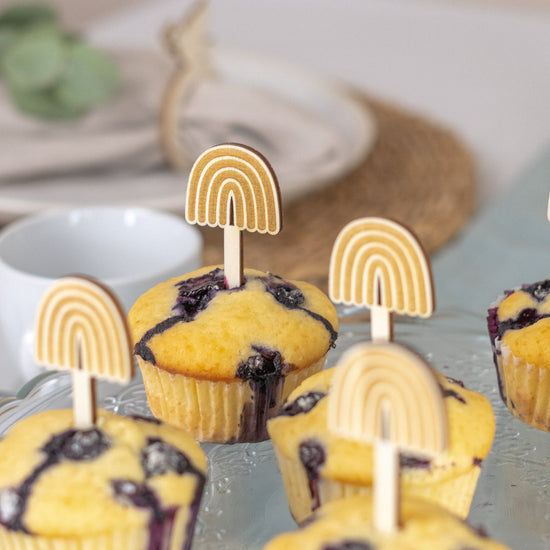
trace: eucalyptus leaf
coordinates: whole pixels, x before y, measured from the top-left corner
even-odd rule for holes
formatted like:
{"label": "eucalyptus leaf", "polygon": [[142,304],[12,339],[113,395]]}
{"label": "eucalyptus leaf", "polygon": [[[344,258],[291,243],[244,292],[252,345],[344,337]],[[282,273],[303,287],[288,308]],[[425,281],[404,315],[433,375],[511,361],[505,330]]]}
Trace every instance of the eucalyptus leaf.
{"label": "eucalyptus leaf", "polygon": [[83,43],[76,43],[69,49],[65,70],[61,76],[59,83],[56,89],[56,95],[63,104],[77,108],[87,108],[104,102],[113,96],[119,82],[119,77],[116,65],[103,53]]}
{"label": "eucalyptus leaf", "polygon": [[44,119],[55,120],[63,120],[75,118],[83,114],[83,110],[73,107],[64,106],[55,95],[50,91],[31,91],[15,90],[11,89],[11,96],[12,100],[19,110],[27,114]]}
{"label": "eucalyptus leaf", "polygon": [[5,26],[0,26],[0,61],[8,49],[15,41],[18,35],[17,31],[9,27]]}
{"label": "eucalyptus leaf", "polygon": [[53,7],[42,3],[17,3],[9,6],[0,12],[0,26],[5,26],[13,28],[19,28],[40,23],[48,22],[53,23],[57,21],[57,14]]}
{"label": "eucalyptus leaf", "polygon": [[21,34],[6,51],[1,61],[2,65],[2,72],[11,87],[17,88],[28,91],[34,91],[50,87],[58,80],[64,68],[67,55],[64,41],[59,31],[55,26],[45,25],[39,25]]}

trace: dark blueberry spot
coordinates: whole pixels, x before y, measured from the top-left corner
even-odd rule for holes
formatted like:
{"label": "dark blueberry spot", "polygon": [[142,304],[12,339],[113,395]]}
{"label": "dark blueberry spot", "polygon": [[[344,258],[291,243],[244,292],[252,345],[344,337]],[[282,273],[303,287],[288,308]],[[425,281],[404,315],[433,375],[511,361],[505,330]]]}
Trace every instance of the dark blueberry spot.
{"label": "dark blueberry spot", "polygon": [[147,445],[141,452],[141,463],[147,478],[159,475],[163,475],[168,472],[174,472],[180,475],[188,471],[195,471],[186,456],[179,450],[168,443],[157,438],[148,438]]}
{"label": "dark blueberry spot", "polygon": [[316,441],[312,440],[307,440],[300,444],[299,449],[299,454],[300,460],[310,477],[318,477],[320,467],[324,464],[326,458],[324,449],[322,445]]}
{"label": "dark blueberry spot", "polygon": [[54,437],[41,449],[57,461],[62,459],[66,459],[76,461],[93,459],[105,452],[109,447],[109,443],[106,435],[100,430],[96,428],[92,428],[88,430],[67,430]]}
{"label": "dark blueberry spot", "polygon": [[177,314],[166,319],[147,331],[138,343],[134,346],[134,352],[144,360],[152,364],[156,364],[156,360],[151,350],[148,346],[149,340],[154,336],[162,333],[181,322],[189,322],[193,320],[199,312],[204,310],[219,291],[226,290],[224,275],[223,269],[218,268],[203,275],[176,283],[178,290],[178,294],[173,309]]}
{"label": "dark blueberry spot", "polygon": [[550,279],[538,282],[528,285],[523,285],[522,290],[528,293],[540,302],[544,301],[550,293]]}
{"label": "dark blueberry spot", "polygon": [[473,460],[473,465],[476,466],[481,466],[483,461],[483,459],[478,457],[474,457]]}
{"label": "dark blueberry spot", "polygon": [[245,406],[241,416],[239,428],[239,441],[247,442],[261,441],[268,438],[266,426],[267,420],[274,415],[276,406],[280,403],[284,381],[283,371],[286,366],[283,361],[280,352],[257,346],[251,346],[255,353],[239,364],[235,376],[250,383],[253,401]]}
{"label": "dark blueberry spot", "polygon": [[157,425],[161,425],[162,421],[152,416],[146,416],[134,414],[132,415],[128,415],[128,418],[153,424]]}
{"label": "dark blueberry spot", "polygon": [[335,342],[337,338],[338,334],[334,329],[328,320],[323,317],[317,313],[311,311],[304,308],[301,309],[313,318],[323,324],[330,335],[330,341],[329,348],[335,348]]}
{"label": "dark blueberry spot", "polygon": [[325,545],[321,550],[374,550],[375,547],[371,544],[367,542],[361,541],[356,541],[350,540],[333,544]]}
{"label": "dark blueberry spot", "polygon": [[533,324],[544,318],[548,317],[548,314],[539,314],[535,308],[525,308],[520,312],[516,318],[506,320],[498,323],[497,330],[498,337],[502,337],[507,330],[516,330],[524,328]]}
{"label": "dark blueberry spot", "polygon": [[132,505],[136,507],[150,509],[156,521],[162,521],[164,515],[157,497],[153,491],[145,484],[138,483],[131,480],[113,480],[111,483],[116,497],[127,505]]}
{"label": "dark blueberry spot", "polygon": [[302,307],[305,301],[305,298],[301,290],[290,282],[285,281],[279,277],[270,274],[266,277],[262,277],[261,279],[268,292],[280,303],[284,306],[290,309],[294,309]]}
{"label": "dark blueberry spot", "polygon": [[401,453],[399,459],[401,468],[424,469],[429,470],[431,467],[431,459],[419,458],[405,453]]}
{"label": "dark blueberry spot", "polygon": [[323,446],[318,442],[314,440],[308,440],[301,443],[299,447],[299,458],[305,469],[308,481],[312,506],[310,506],[313,511],[321,505],[318,483],[320,467],[325,463],[326,455]]}
{"label": "dark blueberry spot", "polygon": [[455,399],[464,404],[466,404],[466,400],[457,392],[452,389],[448,388],[445,388],[441,387],[442,394],[444,398],[451,397]]}
{"label": "dark blueberry spot", "polygon": [[40,475],[49,468],[65,460],[79,461],[84,460],[90,460],[100,455],[109,448],[109,443],[105,434],[97,428],[86,430],[80,430],[72,429],[64,431],[54,436],[40,449],[46,455],[44,459],[17,488],[8,488],[0,491],[0,523],[9,529],[29,533],[28,529],[24,524],[23,518],[28,500],[31,494],[33,485]]}
{"label": "dark blueberry spot", "polygon": [[305,298],[301,290],[291,283],[271,274],[266,277],[261,278],[267,291],[274,296],[277,301],[289,309],[300,309],[324,325],[330,335],[330,347],[333,347],[337,337],[337,333],[327,319],[316,313],[309,310],[302,305],[305,303]]}
{"label": "dark blueberry spot", "polygon": [[[116,499],[127,505],[150,510],[149,531],[149,539],[146,550],[159,550],[166,547],[166,539],[171,537],[171,532],[174,526],[174,520],[177,507],[163,508],[155,492],[144,483],[139,483],[132,480],[121,479],[110,482]],[[194,497],[190,505],[190,516],[186,526],[186,542],[182,550],[190,550],[194,525],[199,510],[204,482],[204,475],[198,482]]]}
{"label": "dark blueberry spot", "polygon": [[20,519],[22,515],[25,503],[18,490],[12,487],[8,487],[0,490],[0,523],[9,529],[17,530],[20,524]]}
{"label": "dark blueberry spot", "polygon": [[287,403],[280,409],[278,416],[296,416],[297,414],[306,413],[312,410],[322,398],[326,396],[325,392],[311,391],[298,396],[294,401]]}
{"label": "dark blueberry spot", "polygon": [[256,442],[263,441],[269,438],[267,430],[267,421],[276,414],[278,405],[282,399],[282,393],[285,380],[283,376],[267,376],[263,378],[250,379],[249,384],[252,391],[252,400],[244,405],[241,415],[239,426],[239,434],[237,440],[240,442]]}
{"label": "dark blueberry spot", "polygon": [[283,364],[280,352],[257,346],[251,346],[256,353],[248,357],[246,361],[240,363],[236,372],[236,377],[245,380],[253,380],[257,381],[274,376],[278,377],[282,375]]}
{"label": "dark blueberry spot", "polygon": [[446,378],[450,383],[455,384],[462,388],[465,388],[465,386],[463,382],[454,378],[450,377],[451,376],[446,376]]}
{"label": "dark blueberry spot", "polygon": [[151,350],[148,346],[149,340],[154,336],[162,333],[169,329],[176,324],[185,320],[182,316],[174,316],[163,321],[147,331],[143,336],[139,342],[135,345],[134,350],[135,354],[141,357],[145,361],[149,362],[152,364],[156,364],[156,360]]}
{"label": "dark blueberry spot", "polygon": [[183,317],[185,321],[190,321],[200,312],[204,310],[219,290],[226,290],[224,272],[221,268],[218,268],[206,274],[190,279],[182,281],[176,284],[178,290],[178,294],[174,308],[177,311],[178,315]]}

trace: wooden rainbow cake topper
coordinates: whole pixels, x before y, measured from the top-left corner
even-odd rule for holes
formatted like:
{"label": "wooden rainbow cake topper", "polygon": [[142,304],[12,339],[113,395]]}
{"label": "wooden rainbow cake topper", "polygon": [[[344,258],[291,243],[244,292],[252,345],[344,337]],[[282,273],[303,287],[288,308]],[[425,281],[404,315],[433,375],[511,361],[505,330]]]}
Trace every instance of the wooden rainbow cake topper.
{"label": "wooden rainbow cake topper", "polygon": [[387,532],[394,532],[398,527],[399,485],[399,449],[409,450],[421,456],[433,456],[444,451],[448,443],[448,432],[446,412],[440,387],[430,366],[417,354],[395,342],[358,344],[349,350],[335,369],[329,396],[327,421],[329,430],[345,438],[374,444],[374,478],[375,524],[378,529]]}
{"label": "wooden rainbow cake topper", "polygon": [[105,287],[89,278],[81,276],[69,276],[58,279],[43,295],[37,309],[35,325],[35,359],[38,364],[54,370],[71,370],[73,375],[73,407],[76,427],[89,428],[95,421],[94,377],[119,382],[128,382],[134,374],[134,365],[131,341],[123,310],[114,295]]}
{"label": "wooden rainbow cake topper", "polygon": [[391,340],[391,323],[390,312],[415,316],[428,317],[433,313],[434,305],[433,284],[429,259],[416,236],[402,225],[389,219],[377,217],[368,217],[355,220],[346,225],[340,232],[333,247],[330,263],[329,280],[329,293],[332,300],[337,303],[370,307],[372,340]]}
{"label": "wooden rainbow cake topper", "polygon": [[242,231],[278,234],[282,225],[280,192],[278,182],[274,172],[264,157],[252,148],[238,144],[221,144],[205,150],[196,161],[191,170],[187,187],[186,210],[186,219],[189,223],[224,228],[224,259],[226,280],[229,288],[235,288],[242,284]]}

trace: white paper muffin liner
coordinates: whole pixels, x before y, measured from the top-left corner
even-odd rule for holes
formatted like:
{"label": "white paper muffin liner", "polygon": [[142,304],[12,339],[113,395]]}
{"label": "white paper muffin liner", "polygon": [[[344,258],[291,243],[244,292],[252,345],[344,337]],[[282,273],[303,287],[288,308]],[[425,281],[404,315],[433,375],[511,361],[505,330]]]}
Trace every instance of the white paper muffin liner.
{"label": "white paper muffin liner", "polygon": [[[471,469],[461,474],[443,481],[434,483],[406,484],[401,486],[404,494],[422,498],[435,502],[463,519],[467,517],[482,467],[474,464]],[[308,518],[317,506],[309,485],[309,481],[304,468],[298,459],[290,459],[277,449],[275,441],[274,446],[286,493],[290,511],[298,525]],[[317,483],[318,499],[320,506],[337,499],[367,492],[373,488],[353,483],[342,482],[326,478],[321,475]]]}
{"label": "white paper muffin liner", "polygon": [[[147,550],[149,546],[149,530],[147,526],[119,530],[91,536],[67,537],[51,537],[24,533],[10,530],[0,525],[0,550]],[[189,528],[190,510],[186,507],[182,507],[177,512],[173,520],[165,523],[164,543],[161,550],[182,550],[191,548],[191,541],[187,539],[189,533],[193,534],[195,528]]]}
{"label": "white paper muffin liner", "polygon": [[[0,550],[148,550],[150,534],[147,526],[119,530],[91,536],[53,537],[29,534],[10,530],[0,525]],[[163,527],[164,543],[161,550],[181,550],[191,548],[191,540],[187,540],[189,533],[193,536],[194,525],[189,526],[190,510],[186,507],[181,507],[176,513],[172,521],[166,522]]]}
{"label": "white paper muffin liner", "polygon": [[545,368],[540,368],[513,354],[506,345],[500,342],[500,354],[496,356],[502,384],[503,393],[507,406],[513,415],[522,421],[541,430],[550,431],[550,372]]}
{"label": "white paper muffin liner", "polygon": [[151,364],[138,357],[138,362],[142,373],[149,406],[155,417],[184,429],[194,436],[198,441],[220,443],[254,441],[260,441],[268,438],[265,424],[268,418],[274,414],[287,397],[303,380],[321,370],[325,363],[326,355],[320,360],[306,368],[290,373],[281,380],[265,398],[262,403],[257,403],[249,381],[240,380],[228,381],[204,380],[181,374],[170,373]]}

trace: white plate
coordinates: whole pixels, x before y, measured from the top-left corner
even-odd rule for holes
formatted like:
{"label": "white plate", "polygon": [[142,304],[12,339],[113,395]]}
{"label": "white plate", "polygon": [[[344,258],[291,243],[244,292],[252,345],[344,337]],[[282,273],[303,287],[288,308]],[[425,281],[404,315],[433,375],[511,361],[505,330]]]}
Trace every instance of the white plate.
{"label": "white plate", "polygon": [[[283,200],[292,200],[345,174],[363,160],[373,145],[376,135],[376,124],[373,116],[363,105],[359,105],[345,89],[285,64],[244,52],[215,48],[213,52],[214,64],[221,76],[219,82],[210,84],[197,96],[193,116],[199,125],[206,121],[207,135],[199,130],[196,135],[204,141],[204,148],[219,142],[238,140],[258,148],[270,161],[278,176]],[[0,223],[5,223],[23,215],[49,208],[108,203],[159,208],[179,212],[184,209],[186,174],[175,174],[165,169],[150,173],[111,173],[107,171],[61,177],[38,181],[22,181],[0,185]],[[262,116],[247,116],[244,129],[237,119],[232,125],[229,114],[238,112],[246,103],[258,110],[264,107]],[[296,123],[286,132],[281,124],[286,120]],[[254,144],[254,136],[265,130],[268,140],[262,135],[258,143]],[[245,128],[255,124],[274,126]],[[223,125],[215,124],[223,118]],[[211,114],[216,107],[216,118]]]}
{"label": "white plate", "polygon": [[[463,381],[466,386],[482,393],[491,401],[496,419],[496,436],[491,450],[484,462],[468,519],[472,526],[485,528],[490,536],[515,549],[548,550],[550,543],[550,500],[548,494],[550,483],[550,434],[534,429],[513,417],[500,399],[485,318],[454,308],[426,320],[395,319],[395,340],[412,347],[424,355],[433,366],[446,375]],[[271,443],[267,441],[255,444],[223,445],[203,445],[209,459],[209,477],[199,516],[193,549],[202,550],[232,550],[241,549],[260,550],[267,541],[278,533],[297,528],[289,514],[285,493]],[[0,405],[0,434],[19,419],[46,409],[71,407],[70,377],[66,374],[52,373],[40,379],[35,379],[19,392],[19,398]],[[123,388],[102,382],[98,384],[98,401],[101,406],[124,415],[137,414],[151,415],[142,382],[139,378]],[[369,339],[369,328],[367,324],[348,323],[353,317],[344,320],[343,316],[336,348],[328,352],[327,365],[333,366],[344,351],[352,345]]]}

